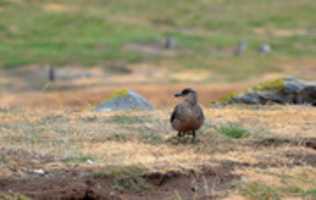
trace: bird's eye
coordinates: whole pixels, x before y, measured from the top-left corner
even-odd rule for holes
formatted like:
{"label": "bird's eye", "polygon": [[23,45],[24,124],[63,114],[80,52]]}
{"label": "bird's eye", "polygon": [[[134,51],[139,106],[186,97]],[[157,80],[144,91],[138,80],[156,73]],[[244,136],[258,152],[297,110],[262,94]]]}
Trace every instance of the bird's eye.
{"label": "bird's eye", "polygon": [[188,94],[189,92],[189,90],[183,90],[182,93],[184,95]]}

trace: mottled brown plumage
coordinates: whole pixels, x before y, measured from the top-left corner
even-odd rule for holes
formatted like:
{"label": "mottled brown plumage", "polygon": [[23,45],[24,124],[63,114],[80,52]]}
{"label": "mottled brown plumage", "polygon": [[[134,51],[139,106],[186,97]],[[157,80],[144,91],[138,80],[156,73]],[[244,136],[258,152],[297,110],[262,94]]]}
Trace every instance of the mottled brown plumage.
{"label": "mottled brown plumage", "polygon": [[197,130],[203,125],[204,121],[204,116],[203,111],[199,104],[198,103],[197,93],[193,90],[189,88],[187,88],[182,91],[182,92],[175,95],[177,97],[184,97],[184,98],[183,102],[182,102],[176,106],[171,116],[170,121],[173,128],[178,131],[178,137],[180,137],[184,135],[185,134],[191,133],[193,137],[194,140],[195,136],[195,131]]}

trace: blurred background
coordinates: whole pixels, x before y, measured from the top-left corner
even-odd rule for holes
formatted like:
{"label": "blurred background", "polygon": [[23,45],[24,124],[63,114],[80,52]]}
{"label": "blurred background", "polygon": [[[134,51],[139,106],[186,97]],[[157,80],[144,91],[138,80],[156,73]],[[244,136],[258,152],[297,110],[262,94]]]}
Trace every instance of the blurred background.
{"label": "blurred background", "polygon": [[200,94],[202,103],[206,106],[212,101],[234,91],[240,91],[260,81],[288,76],[293,76],[309,80],[314,79],[316,72],[316,13],[316,2],[312,0],[190,0],[183,1],[173,0],[6,0],[0,0],[0,106],[22,106],[73,107],[84,108],[97,103],[108,97],[115,90],[123,88],[135,90],[150,100],[155,106],[160,107],[172,104],[174,92],[185,87],[195,87]]}

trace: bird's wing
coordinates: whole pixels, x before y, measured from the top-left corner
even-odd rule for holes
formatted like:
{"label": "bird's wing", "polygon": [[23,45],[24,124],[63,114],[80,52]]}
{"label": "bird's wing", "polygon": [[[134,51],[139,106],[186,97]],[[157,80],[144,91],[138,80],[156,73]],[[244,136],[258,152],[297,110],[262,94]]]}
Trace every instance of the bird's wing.
{"label": "bird's wing", "polygon": [[199,114],[198,116],[199,120],[204,120],[205,117],[202,109],[201,106],[198,106],[198,110]]}
{"label": "bird's wing", "polygon": [[180,105],[177,105],[171,115],[170,122],[172,123],[179,115]]}

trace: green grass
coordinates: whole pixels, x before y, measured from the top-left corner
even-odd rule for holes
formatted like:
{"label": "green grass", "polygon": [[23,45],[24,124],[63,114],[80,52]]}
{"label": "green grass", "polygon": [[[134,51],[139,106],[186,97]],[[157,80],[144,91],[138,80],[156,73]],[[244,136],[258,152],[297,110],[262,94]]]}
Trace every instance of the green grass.
{"label": "green grass", "polygon": [[280,194],[278,190],[277,189],[261,183],[255,182],[245,185],[241,190],[241,194],[253,200],[281,200]]}
{"label": "green grass", "polygon": [[29,200],[31,199],[23,195],[14,193],[0,193],[0,199],[3,200]]}
{"label": "green grass", "polygon": [[298,187],[289,187],[291,188],[287,188],[283,189],[284,192],[292,195],[293,196],[298,196],[303,198],[304,199],[316,199],[316,189],[314,188],[306,190],[303,189]]}
{"label": "green grass", "polygon": [[[300,186],[301,181],[307,183],[313,183],[313,186],[315,182],[313,179],[309,179],[300,175],[296,176],[287,176],[281,175],[285,184],[286,185],[280,186],[273,186],[258,182],[251,182],[241,185],[240,184],[239,190],[242,195],[248,197],[249,199],[264,200],[276,200],[283,199],[283,197],[298,197],[302,199],[315,199],[316,197],[316,189],[312,187],[308,189],[305,189]],[[292,182],[288,179],[292,179]]]}
{"label": "green grass", "polygon": [[249,135],[249,131],[245,128],[241,127],[239,124],[231,123],[226,123],[228,124],[223,124],[216,128],[217,132],[218,132],[223,135],[229,138],[238,139],[240,139],[248,136]]}
{"label": "green grass", "polygon": [[304,195],[302,196],[304,196],[311,199],[316,199],[316,189],[309,189],[311,190],[304,191]]}
{"label": "green grass", "polygon": [[[2,0],[0,4],[0,67],[9,68],[31,64],[50,64],[58,66],[77,64],[85,66],[97,65],[102,66],[109,61],[124,61],[128,63],[135,63],[146,62],[154,64],[163,61],[170,63],[175,63],[179,66],[190,68],[205,68],[226,76],[228,80],[238,80],[248,78],[249,76],[279,70],[278,63],[280,59],[312,58],[316,51],[316,39],[310,34],[303,35],[295,34],[296,30],[308,31],[313,30],[315,19],[316,3],[312,0],[281,0],[277,1],[245,0],[238,1],[226,0],[191,1],[181,2],[174,0],[167,1],[141,0],[104,1],[98,0],[86,1],[82,0],[56,1],[47,0],[43,1],[12,1]],[[166,34],[173,36],[177,42],[178,46],[176,55],[171,57],[163,54],[151,55],[135,50],[126,50],[126,44],[156,44],[162,41]],[[246,54],[240,58],[232,55],[231,49],[236,46],[241,39],[245,39],[249,44]],[[257,55],[256,50],[262,41],[268,41],[272,46],[273,51],[270,55],[262,56]],[[46,9],[50,3],[58,4],[62,9],[58,11],[50,11]],[[257,34],[255,30],[259,28],[266,30],[272,34]],[[280,30],[286,30],[289,34],[284,36],[276,34]]]}

